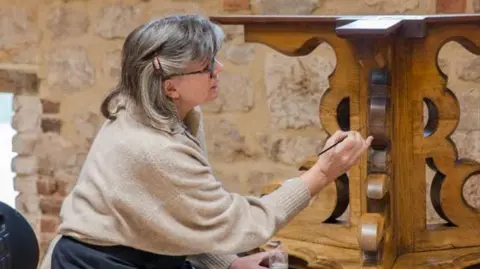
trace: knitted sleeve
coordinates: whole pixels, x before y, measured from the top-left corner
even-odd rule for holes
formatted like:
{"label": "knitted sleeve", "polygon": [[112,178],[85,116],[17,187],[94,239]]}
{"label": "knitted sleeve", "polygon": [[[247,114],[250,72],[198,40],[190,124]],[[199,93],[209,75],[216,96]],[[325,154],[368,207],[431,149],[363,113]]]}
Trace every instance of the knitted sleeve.
{"label": "knitted sleeve", "polygon": [[117,197],[113,204],[125,227],[134,227],[123,232],[125,239],[153,252],[176,255],[189,255],[202,253],[223,254],[233,254],[251,250],[267,242],[277,231],[300,211],[307,206],[311,196],[307,188],[300,179],[296,178],[287,181],[275,191],[261,198],[245,196],[227,192],[213,175],[211,168],[198,151],[191,147],[181,143],[175,143],[159,148],[150,148],[138,156],[130,156],[135,160],[133,173],[129,175],[130,181],[121,185],[129,187],[125,190],[113,187],[117,193],[111,197]]}

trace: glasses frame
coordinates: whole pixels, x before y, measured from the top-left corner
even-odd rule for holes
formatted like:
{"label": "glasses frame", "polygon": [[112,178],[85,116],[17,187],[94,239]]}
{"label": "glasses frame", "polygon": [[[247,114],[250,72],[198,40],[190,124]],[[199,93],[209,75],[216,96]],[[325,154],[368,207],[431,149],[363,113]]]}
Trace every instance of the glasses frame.
{"label": "glasses frame", "polygon": [[175,74],[170,75],[163,78],[165,80],[172,78],[172,77],[185,76],[197,74],[210,73],[210,79],[214,77],[214,71],[216,60],[215,56],[214,58],[213,56],[208,66],[201,70],[189,72],[187,72]]}

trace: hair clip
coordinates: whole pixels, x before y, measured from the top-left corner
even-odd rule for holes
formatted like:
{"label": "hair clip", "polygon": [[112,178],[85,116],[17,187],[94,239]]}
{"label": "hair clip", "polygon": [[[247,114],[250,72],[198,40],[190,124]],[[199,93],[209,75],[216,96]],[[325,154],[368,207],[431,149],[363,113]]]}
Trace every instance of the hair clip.
{"label": "hair clip", "polygon": [[155,56],[153,59],[153,64],[155,72],[156,73],[160,75],[164,72],[163,71],[161,65],[160,60],[158,56]]}

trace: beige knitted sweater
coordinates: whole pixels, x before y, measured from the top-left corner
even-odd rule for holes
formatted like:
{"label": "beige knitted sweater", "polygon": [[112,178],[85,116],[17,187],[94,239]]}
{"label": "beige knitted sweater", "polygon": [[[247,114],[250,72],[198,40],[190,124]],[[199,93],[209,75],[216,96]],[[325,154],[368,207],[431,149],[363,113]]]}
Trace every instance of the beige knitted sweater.
{"label": "beige knitted sweater", "polygon": [[[243,196],[226,191],[215,177],[208,161],[205,146],[201,112],[197,107],[187,115],[185,122],[190,132],[179,126],[170,132],[157,130],[141,124],[132,114],[122,109],[113,121],[107,120],[97,134],[74,188],[64,201],[61,211],[61,223],[58,234],[69,235],[85,242],[102,245],[119,244],[155,253],[171,255],[187,255],[194,264],[213,269],[226,269],[239,252],[247,251],[262,245],[272,237],[277,230],[308,205],[310,194],[306,186],[297,178],[290,179],[274,192],[261,198]],[[41,269],[49,269],[51,252],[58,238],[51,243],[43,262]]]}

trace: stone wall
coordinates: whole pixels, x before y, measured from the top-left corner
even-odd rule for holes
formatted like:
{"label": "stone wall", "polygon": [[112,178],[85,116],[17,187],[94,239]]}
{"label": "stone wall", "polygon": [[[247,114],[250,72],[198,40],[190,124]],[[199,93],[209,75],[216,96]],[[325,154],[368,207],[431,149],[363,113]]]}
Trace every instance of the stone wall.
{"label": "stone wall", "polygon": [[[106,91],[115,85],[119,72],[119,53],[124,38],[134,27],[155,17],[173,13],[196,12],[211,14],[424,14],[458,12],[480,12],[480,0],[453,1],[449,0],[366,0],[362,1],[340,0],[251,0],[222,0],[184,1],[174,0],[72,1],[0,0],[0,78],[2,82],[0,91],[15,92],[15,114],[12,125],[19,132],[12,141],[14,151],[19,154],[12,162],[12,169],[16,172],[15,187],[20,193],[17,199],[17,207],[29,220],[37,231],[43,251],[55,233],[61,202],[73,185],[93,139],[103,120],[99,114],[99,105]],[[297,175],[297,164],[305,157],[313,154],[321,147],[326,136],[318,120],[318,103],[328,84],[328,77],[336,65],[335,51],[327,45],[321,45],[310,55],[297,58],[286,57],[261,44],[243,44],[242,27],[224,27],[228,41],[218,57],[226,66],[221,78],[219,99],[213,103],[204,106],[209,153],[216,173],[227,189],[244,194],[257,194],[264,184],[274,178],[285,178]],[[460,155],[480,160],[480,58],[471,54],[455,43],[445,45],[440,56],[440,66],[449,76],[449,86],[456,93],[462,107],[462,118],[454,139],[458,146]],[[480,207],[480,190],[472,179],[465,190],[470,202]],[[434,213],[429,213],[430,222],[438,221]]]}

